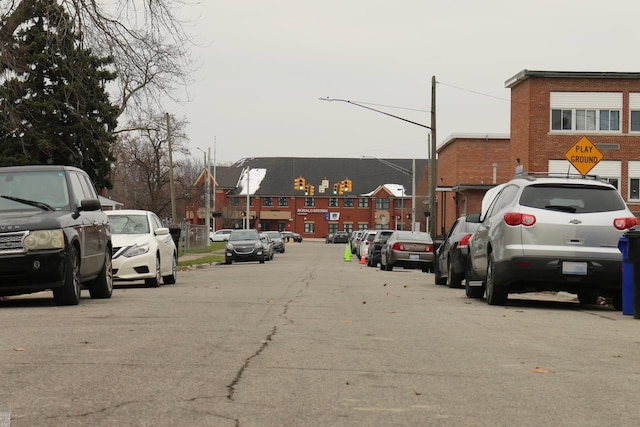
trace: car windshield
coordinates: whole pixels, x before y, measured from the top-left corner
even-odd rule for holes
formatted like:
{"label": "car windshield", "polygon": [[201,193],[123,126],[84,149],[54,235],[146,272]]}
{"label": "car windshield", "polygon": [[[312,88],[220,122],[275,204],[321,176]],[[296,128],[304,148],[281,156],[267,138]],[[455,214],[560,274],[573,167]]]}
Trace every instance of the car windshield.
{"label": "car windshield", "polygon": [[110,226],[112,234],[148,234],[150,231],[146,215],[109,215]]}
{"label": "car windshield", "polygon": [[0,211],[13,211],[19,209],[46,210],[66,208],[69,203],[69,197],[64,173],[57,171],[30,171],[26,172],[12,172],[0,174]]}
{"label": "car windshield", "polygon": [[613,211],[621,210],[625,209],[625,205],[615,189],[611,187],[563,184],[555,185],[544,184],[546,185],[531,185],[524,188],[520,200],[521,205],[540,209],[555,210],[574,213],[589,213]]}
{"label": "car windshield", "polygon": [[280,232],[276,231],[268,231],[264,233],[268,235],[273,239],[281,239],[282,237]]}
{"label": "car windshield", "polygon": [[234,231],[230,234],[229,241],[255,240],[259,240],[259,236],[256,230],[239,230],[238,231]]}

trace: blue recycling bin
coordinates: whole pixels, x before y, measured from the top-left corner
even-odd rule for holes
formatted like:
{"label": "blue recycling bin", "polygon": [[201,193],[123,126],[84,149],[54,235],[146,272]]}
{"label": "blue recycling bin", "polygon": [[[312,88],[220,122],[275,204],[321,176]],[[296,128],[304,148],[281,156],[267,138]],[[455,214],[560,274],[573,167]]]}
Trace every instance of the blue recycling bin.
{"label": "blue recycling bin", "polygon": [[622,255],[622,311],[623,315],[634,315],[634,267],[633,263],[629,258],[629,253],[628,240],[625,234],[619,240],[618,247]]}

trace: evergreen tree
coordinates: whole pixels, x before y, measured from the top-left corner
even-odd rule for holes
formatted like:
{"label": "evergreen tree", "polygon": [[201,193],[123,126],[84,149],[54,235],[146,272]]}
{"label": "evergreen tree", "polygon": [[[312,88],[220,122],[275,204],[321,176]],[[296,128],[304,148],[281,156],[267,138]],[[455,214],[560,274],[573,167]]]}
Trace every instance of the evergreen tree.
{"label": "evergreen tree", "polygon": [[90,50],[83,49],[81,37],[74,32],[70,18],[55,0],[34,0],[29,22],[16,32],[11,48],[3,51],[1,55],[12,55],[2,60],[13,65],[3,73],[0,89],[0,114],[4,115],[0,122],[0,165],[49,164],[60,164],[76,166],[86,170],[98,188],[110,188],[111,144],[116,141],[113,132],[117,124],[118,108],[111,104],[105,88],[106,83],[114,79],[116,75],[109,70],[111,59],[94,56]]}

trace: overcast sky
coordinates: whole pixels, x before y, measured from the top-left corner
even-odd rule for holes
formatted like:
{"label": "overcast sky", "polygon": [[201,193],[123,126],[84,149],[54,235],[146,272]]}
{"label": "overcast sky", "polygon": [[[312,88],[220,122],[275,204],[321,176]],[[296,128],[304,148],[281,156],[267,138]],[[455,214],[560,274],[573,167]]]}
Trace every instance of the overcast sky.
{"label": "overcast sky", "polygon": [[206,0],[185,12],[197,19],[190,31],[199,46],[193,49],[193,57],[201,64],[189,89],[190,102],[170,107],[170,113],[187,119],[192,156],[203,160],[203,153],[195,148],[215,150],[216,162],[230,163],[250,156],[427,158],[427,129],[343,102],[324,102],[321,97],[348,99],[431,127],[431,79],[436,78],[437,145],[456,133],[509,134],[510,93],[503,83],[522,70],[640,72],[638,19],[640,4],[637,0],[583,1],[557,0],[518,1],[510,0]]}

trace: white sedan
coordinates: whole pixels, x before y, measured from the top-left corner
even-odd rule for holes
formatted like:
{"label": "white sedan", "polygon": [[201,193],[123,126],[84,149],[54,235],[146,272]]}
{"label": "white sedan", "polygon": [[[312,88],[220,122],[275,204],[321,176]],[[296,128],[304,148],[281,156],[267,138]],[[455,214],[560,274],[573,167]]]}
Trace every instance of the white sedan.
{"label": "white sedan", "polygon": [[158,287],[161,281],[165,284],[175,284],[177,276],[177,249],[169,229],[163,225],[155,213],[144,210],[114,210],[105,212],[109,218],[112,236],[113,252],[112,263],[113,279],[123,281],[144,280],[146,285],[152,287]]}
{"label": "white sedan", "polygon": [[213,242],[228,241],[230,233],[234,230],[231,229],[220,229],[214,232],[210,232],[209,237],[210,237],[210,241]]}

